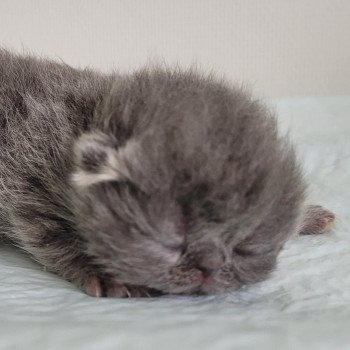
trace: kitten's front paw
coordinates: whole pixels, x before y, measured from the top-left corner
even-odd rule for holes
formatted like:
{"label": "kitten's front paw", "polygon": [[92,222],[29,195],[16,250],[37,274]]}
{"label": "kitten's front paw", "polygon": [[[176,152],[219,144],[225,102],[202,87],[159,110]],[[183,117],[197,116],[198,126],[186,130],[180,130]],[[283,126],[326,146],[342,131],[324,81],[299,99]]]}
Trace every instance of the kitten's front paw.
{"label": "kitten's front paw", "polygon": [[332,212],[318,205],[310,205],[307,209],[304,217],[304,221],[301,228],[300,233],[304,235],[313,234],[321,234],[326,232],[332,229],[335,225],[336,217]]}
{"label": "kitten's front paw", "polygon": [[106,297],[121,298],[144,297],[151,297],[151,296],[147,288],[141,287],[132,286],[128,286],[114,282],[109,281],[107,282],[100,278],[95,276],[90,279],[85,288],[85,292],[89,295],[95,297]]}

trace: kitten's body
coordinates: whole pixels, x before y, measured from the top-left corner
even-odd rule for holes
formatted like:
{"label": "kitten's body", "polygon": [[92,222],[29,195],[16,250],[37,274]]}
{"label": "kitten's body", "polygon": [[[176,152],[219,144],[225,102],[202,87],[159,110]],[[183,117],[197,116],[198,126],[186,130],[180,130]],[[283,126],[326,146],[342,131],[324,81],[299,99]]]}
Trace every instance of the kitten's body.
{"label": "kitten's body", "polygon": [[85,265],[85,256],[81,256],[79,248],[75,250],[70,247],[80,244],[80,239],[74,232],[75,226],[70,203],[69,171],[72,167],[72,149],[74,140],[90,125],[96,105],[111,88],[111,80],[90,71],[78,71],[67,66],[28,57],[15,56],[5,51],[0,51],[0,223],[0,234],[4,234],[16,244],[28,251],[41,263],[64,276],[77,276],[81,274],[70,260],[81,260],[82,269]]}
{"label": "kitten's body", "polygon": [[[0,233],[33,255],[40,263],[94,295],[104,294],[113,296],[140,295],[143,287],[174,293],[219,292],[264,279],[274,267],[277,255],[285,242],[301,224],[305,185],[290,146],[278,138],[274,119],[266,110],[244,93],[221,82],[192,73],[159,69],[145,70],[129,76],[107,75],[73,69],[68,66],[30,57],[16,56],[0,50]],[[315,212],[303,223],[315,219]]]}

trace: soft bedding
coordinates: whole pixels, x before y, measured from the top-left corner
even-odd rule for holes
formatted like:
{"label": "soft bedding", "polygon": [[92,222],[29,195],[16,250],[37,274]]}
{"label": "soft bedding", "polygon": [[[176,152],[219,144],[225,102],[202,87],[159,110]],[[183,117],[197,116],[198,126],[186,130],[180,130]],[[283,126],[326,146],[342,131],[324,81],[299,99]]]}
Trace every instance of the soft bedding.
{"label": "soft bedding", "polygon": [[289,242],[280,256],[278,268],[269,280],[227,295],[200,297],[167,296],[156,299],[97,299],[86,296],[69,283],[44,270],[23,253],[11,247],[0,245],[0,349],[8,350],[17,349],[35,350],[48,349],[153,349],[202,349],[229,350],[236,349],[318,349],[350,349],[350,124],[350,96],[334,97],[314,97],[292,98],[270,101],[278,112],[281,129],[289,134],[295,144],[310,183],[310,203],[323,204],[336,213],[339,217],[336,229],[326,235],[297,237]]}

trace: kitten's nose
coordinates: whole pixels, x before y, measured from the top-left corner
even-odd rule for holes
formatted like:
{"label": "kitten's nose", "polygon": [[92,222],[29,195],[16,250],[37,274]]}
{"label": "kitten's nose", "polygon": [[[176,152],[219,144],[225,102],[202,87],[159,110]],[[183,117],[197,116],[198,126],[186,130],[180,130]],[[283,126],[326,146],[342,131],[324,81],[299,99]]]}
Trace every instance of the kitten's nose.
{"label": "kitten's nose", "polygon": [[195,262],[194,260],[195,267],[202,271],[204,277],[208,277],[223,266],[225,262],[225,254],[221,248],[213,244],[205,244],[200,247],[195,256]]}

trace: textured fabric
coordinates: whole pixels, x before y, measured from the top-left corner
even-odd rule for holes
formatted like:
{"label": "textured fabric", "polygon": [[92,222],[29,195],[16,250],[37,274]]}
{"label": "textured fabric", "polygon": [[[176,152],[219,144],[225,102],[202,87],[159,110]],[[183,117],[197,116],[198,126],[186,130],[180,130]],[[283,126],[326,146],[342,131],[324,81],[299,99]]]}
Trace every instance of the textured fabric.
{"label": "textured fabric", "polygon": [[305,165],[305,171],[311,183],[310,192],[310,202],[324,205],[335,212],[339,218],[336,229],[331,233],[319,236],[298,237],[289,242],[280,257],[278,268],[269,280],[228,295],[204,297],[180,297],[168,296],[156,299],[94,299],[83,294],[72,285],[45,271],[16,249],[0,245],[0,349],[85,349],[167,349],[283,349],[350,349],[350,236],[349,232],[350,216],[350,97],[300,98],[272,101],[279,113],[282,130],[288,131],[292,140],[296,143],[299,155]]}

